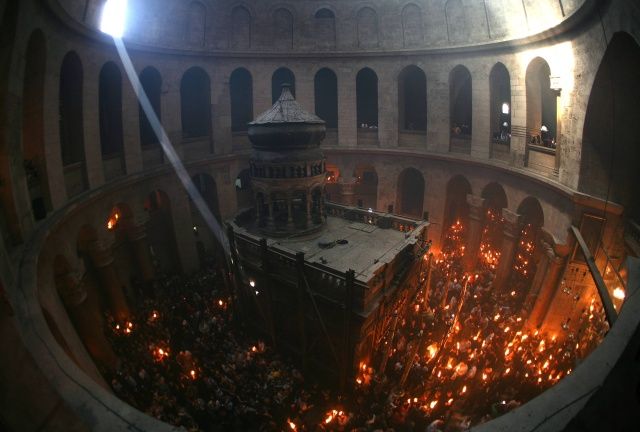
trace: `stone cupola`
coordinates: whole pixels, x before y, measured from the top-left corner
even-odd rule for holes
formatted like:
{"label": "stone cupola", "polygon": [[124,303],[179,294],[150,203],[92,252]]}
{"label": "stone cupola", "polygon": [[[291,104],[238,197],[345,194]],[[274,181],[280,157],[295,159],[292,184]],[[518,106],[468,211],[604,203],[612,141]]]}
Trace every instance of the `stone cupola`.
{"label": "stone cupola", "polygon": [[324,188],[326,180],[325,158],[319,147],[326,134],[325,121],[306,111],[297,102],[290,91],[289,84],[284,84],[280,97],[271,108],[257,117],[249,126],[248,133],[253,149],[250,163],[252,186],[255,195],[256,223],[261,231],[274,236],[289,236],[302,235],[319,230],[325,223],[324,206]]}

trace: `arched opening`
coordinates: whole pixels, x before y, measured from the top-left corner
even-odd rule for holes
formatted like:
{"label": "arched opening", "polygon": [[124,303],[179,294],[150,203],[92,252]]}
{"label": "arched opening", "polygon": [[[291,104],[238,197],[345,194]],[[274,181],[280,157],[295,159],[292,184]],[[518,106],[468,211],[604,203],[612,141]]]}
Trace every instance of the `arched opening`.
{"label": "arched opening", "polygon": [[[147,67],[140,73],[140,81],[143,88],[158,119],[161,119],[161,104],[162,78],[158,70],[152,67]],[[139,105],[139,117],[140,141],[143,148],[159,144],[159,137],[157,137],[141,105]]]}
{"label": "arched opening", "polygon": [[190,45],[197,47],[203,47],[205,42],[206,22],[206,8],[204,4],[194,1],[189,4],[188,15],[188,25],[186,26],[187,34],[187,40]]}
{"label": "arched opening", "polygon": [[251,46],[251,24],[252,20],[250,12],[244,6],[237,6],[232,9],[231,18],[232,25],[231,28],[231,42],[230,44],[232,49],[249,49]]}
{"label": "arched opening", "polygon": [[486,185],[482,190],[481,197],[485,200],[484,204],[485,208],[493,210],[499,212],[504,208],[508,208],[508,200],[505,192],[503,187],[499,183],[493,182]]}
{"label": "arched opening", "polygon": [[403,47],[416,47],[420,46],[424,43],[423,28],[423,21],[422,10],[415,4],[411,3],[402,8]]}
{"label": "arched opening", "polygon": [[124,162],[123,139],[122,106],[122,77],[119,68],[112,62],[108,62],[101,69],[99,80],[99,108],[101,148],[105,178],[107,181],[125,174]]}
{"label": "arched opening", "polygon": [[335,17],[334,13],[329,9],[323,8],[314,13],[315,23],[315,35],[317,47],[321,49],[330,49],[335,48],[336,42]]}
{"label": "arched opening", "polygon": [[249,169],[244,169],[246,170],[241,171],[236,178],[235,183],[237,206],[239,210],[248,208],[252,206],[254,199],[254,195],[251,183],[251,175]]}
{"label": "arched opening", "polygon": [[148,219],[146,229],[149,242],[153,258],[155,262],[155,267],[161,270],[164,274],[178,273],[181,269],[176,240],[170,200],[167,194],[164,191],[156,190],[149,194],[143,205],[148,214]]}
{"label": "arched opening", "polygon": [[273,73],[272,78],[272,104],[276,102],[279,98],[282,92],[282,88],[283,84],[289,84],[291,92],[295,99],[296,92],[295,83],[295,76],[291,70],[285,67],[283,67],[278,69]]}
{"label": "arched opening", "polygon": [[378,78],[375,72],[369,68],[364,68],[357,73],[356,80],[356,106],[357,110],[358,142],[359,145],[378,145]]}
{"label": "arched opening", "polygon": [[412,65],[403,69],[399,76],[398,83],[398,89],[399,139],[400,145],[412,145],[417,146],[421,144],[427,129],[427,87],[426,76],[423,70],[416,66]]}
{"label": "arched opening", "polygon": [[538,57],[529,64],[526,74],[527,104],[527,125],[528,131],[532,138],[536,138],[536,144],[554,148],[557,135],[557,102],[558,92],[550,88],[550,68],[547,62],[543,59]]}
{"label": "arched opening", "polygon": [[363,208],[377,210],[377,200],[378,176],[374,167],[369,165],[364,165],[356,167],[354,174],[354,178],[356,179],[355,198],[357,206]]}
{"label": "arched opening", "polygon": [[522,228],[516,250],[514,260],[510,286],[512,286],[516,297],[521,297],[528,292],[537,269],[538,253],[538,243],[541,233],[541,229],[544,225],[544,215],[542,207],[538,199],[530,196],[524,199],[518,207],[517,212],[520,216],[520,221]]}
{"label": "arched opening", "polygon": [[467,201],[467,195],[472,194],[472,189],[468,180],[463,175],[456,175],[448,181],[446,190],[445,211],[444,217],[443,219],[445,228],[459,221],[464,226],[466,226],[468,222],[469,212],[469,205]]}
{"label": "arched opening", "polygon": [[274,11],[274,47],[278,50],[289,50],[293,48],[293,16],[291,12],[284,8],[279,8]]}
{"label": "arched opening", "polygon": [[87,189],[87,181],[85,165],[83,118],[83,69],[80,59],[76,53],[72,51],[66,54],[63,60],[60,76],[59,101],[60,140],[61,152],[67,196],[72,197],[77,195]]}
{"label": "arched opening", "polygon": [[378,47],[379,43],[378,26],[378,17],[376,11],[369,7],[364,7],[357,12],[357,27],[358,47],[366,49]]}
{"label": "arched opening", "polygon": [[624,205],[624,215],[640,225],[640,201],[637,196],[637,186],[640,182],[640,149],[638,145],[637,118],[637,102],[640,98],[640,81],[638,74],[640,67],[640,45],[627,33],[616,33],[609,44],[594,80],[587,108],[584,126],[579,185],[579,190],[588,194]]}
{"label": "arched opening", "polygon": [[492,69],[490,75],[490,129],[492,141],[492,148],[491,157],[507,160],[509,159],[509,150],[511,134],[511,92],[510,75],[503,63],[497,63]]}
{"label": "arched opening", "polygon": [[425,186],[424,176],[416,168],[407,168],[400,173],[398,180],[397,205],[397,214],[404,215],[416,218],[423,218],[423,213]]}
{"label": "arched opening", "polygon": [[248,128],[248,123],[253,120],[253,96],[252,77],[249,71],[243,68],[238,68],[231,73],[230,82],[231,118],[232,128],[232,132],[246,132]]}
{"label": "arched opening", "polygon": [[210,79],[207,73],[202,69],[198,67],[193,67],[186,71],[181,80],[181,110],[182,130],[184,138],[198,138],[210,136],[211,126],[211,100]]}
{"label": "arched opening", "polygon": [[337,144],[338,114],[338,100],[337,77],[335,73],[330,69],[326,68],[322,68],[316,74],[314,78],[315,108],[315,114],[326,122],[327,134],[325,139],[325,143],[330,144]]}
{"label": "arched opening", "polygon": [[52,210],[45,157],[44,138],[44,85],[46,66],[46,50],[44,34],[38,29],[31,36],[27,46],[23,87],[22,138],[24,165],[32,212],[35,220],[41,220],[45,218],[48,212]]}
{"label": "arched opening", "polygon": [[472,120],[472,82],[470,73],[468,69],[462,65],[458,65],[451,71],[449,80],[450,92],[450,151],[469,154],[471,150]]}
{"label": "arched opening", "polygon": [[502,209],[508,208],[508,200],[503,187],[495,181],[486,185],[482,191],[481,196],[484,200],[485,217],[483,230],[480,247],[480,262],[494,271],[498,265],[501,253],[501,246],[503,238],[504,228],[503,224]]}

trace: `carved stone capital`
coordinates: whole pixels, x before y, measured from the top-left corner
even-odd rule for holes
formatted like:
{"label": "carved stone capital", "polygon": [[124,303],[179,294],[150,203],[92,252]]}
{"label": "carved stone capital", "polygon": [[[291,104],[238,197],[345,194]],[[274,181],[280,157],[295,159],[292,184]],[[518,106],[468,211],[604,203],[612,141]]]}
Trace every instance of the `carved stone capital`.
{"label": "carved stone capital", "polygon": [[469,206],[470,214],[469,213],[470,218],[480,221],[484,215],[484,207],[485,199],[481,197],[475,196],[477,195],[468,194],[466,198],[467,202]]}
{"label": "carved stone capital", "polygon": [[502,216],[504,220],[503,227],[503,231],[506,236],[512,238],[518,238],[522,229],[522,224],[520,215],[506,208],[502,208]]}

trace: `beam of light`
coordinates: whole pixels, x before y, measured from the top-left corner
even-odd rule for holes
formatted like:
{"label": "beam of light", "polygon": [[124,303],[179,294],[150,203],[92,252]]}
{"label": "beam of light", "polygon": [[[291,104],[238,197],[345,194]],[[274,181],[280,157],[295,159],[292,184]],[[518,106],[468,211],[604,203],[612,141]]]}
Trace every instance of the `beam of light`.
{"label": "beam of light", "polygon": [[165,154],[167,158],[172,165],[179,179],[194,203],[201,214],[205,222],[224,249],[227,256],[230,256],[230,249],[228,240],[222,228],[214,216],[201,195],[192,181],[183,164],[173,147],[152,106],[145,91],[144,90],[123,42],[120,37],[114,37],[114,41],[125,70],[137,97],[145,113],[154,132],[158,138]]}
{"label": "beam of light", "polygon": [[100,26],[100,30],[105,33],[110,35],[115,38],[120,38],[124,35],[127,12],[127,0],[107,0],[107,1],[103,9]]}

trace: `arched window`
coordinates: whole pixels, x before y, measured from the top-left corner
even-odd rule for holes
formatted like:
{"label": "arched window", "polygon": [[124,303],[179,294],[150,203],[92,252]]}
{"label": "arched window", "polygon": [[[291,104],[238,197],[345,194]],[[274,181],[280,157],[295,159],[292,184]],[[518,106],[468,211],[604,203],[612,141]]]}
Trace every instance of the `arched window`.
{"label": "arched window", "polygon": [[357,73],[356,80],[357,117],[358,127],[366,129],[378,128],[378,78],[375,72],[368,68],[364,68]]}
{"label": "arched window", "polygon": [[403,44],[404,47],[411,47],[420,46],[424,43],[423,28],[423,20],[422,11],[416,4],[408,4],[403,8],[402,13]]}
{"label": "arched window", "polygon": [[248,123],[252,121],[253,117],[253,98],[252,77],[249,71],[243,68],[238,68],[231,74],[230,81],[231,118],[233,132],[240,132],[247,131],[248,127]]}
{"label": "arched window", "polygon": [[499,183],[493,182],[488,184],[483,188],[481,196],[485,201],[484,205],[486,209],[491,209],[499,214],[503,208],[508,208],[508,200],[505,192],[503,187]]}
{"label": "arched window", "polygon": [[337,78],[335,73],[331,69],[323,68],[316,73],[314,80],[315,104],[315,113],[326,122],[327,129],[337,129],[338,125],[338,107],[337,84]]}
{"label": "arched window", "polygon": [[210,95],[210,80],[208,74],[202,69],[198,67],[192,67],[183,76],[181,82],[181,112],[183,136],[186,138],[205,137],[210,135],[211,108]]}
{"label": "arched window", "polygon": [[232,23],[231,32],[232,32],[231,39],[231,49],[249,49],[251,46],[251,24],[252,20],[251,15],[245,7],[237,6],[232,10],[231,19]]}
{"label": "arched window", "polygon": [[357,12],[357,43],[359,48],[373,48],[378,47],[379,43],[378,26],[378,17],[376,12],[372,8],[364,7]]}
{"label": "arched window", "polygon": [[530,144],[535,144],[550,148],[555,148],[557,133],[557,101],[558,93],[554,90],[550,88],[550,69],[548,64],[544,59],[537,57],[531,61],[527,69],[526,76],[527,112],[527,142]]}
{"label": "arched window", "polygon": [[206,23],[206,7],[200,2],[195,1],[190,3],[188,11],[188,23],[186,28],[187,34],[187,40],[190,45],[200,47],[204,46],[205,41]]}
{"label": "arched window", "polygon": [[83,118],[83,68],[79,58],[75,52],[69,52],[64,58],[61,69],[60,79],[59,100],[60,138],[61,149],[67,195],[71,197],[76,195],[85,190],[87,186],[85,164]]}
{"label": "arched window", "polygon": [[336,38],[335,17],[334,12],[326,8],[324,8],[317,11],[314,16],[315,18],[315,37],[317,46],[322,49],[328,49],[335,48],[336,42]]}
{"label": "arched window", "polygon": [[403,215],[418,218],[422,218],[423,214],[425,183],[423,175],[416,168],[407,168],[401,172],[398,179],[397,204],[397,213]]}
{"label": "arched window", "polygon": [[[140,75],[140,80],[142,87],[146,94],[155,113],[160,120],[161,117],[161,96],[162,78],[159,72],[154,67],[146,67]],[[148,119],[141,105],[139,105],[140,139],[142,147],[147,147],[159,143],[159,139],[154,132]]]}
{"label": "arched window", "polygon": [[458,221],[465,225],[467,224],[469,213],[469,206],[467,200],[467,195],[472,193],[472,189],[468,180],[463,175],[456,175],[448,181],[446,191],[445,212],[443,220],[443,225],[446,228]]}
{"label": "arched window", "polygon": [[454,68],[450,74],[450,151],[455,152],[470,153],[471,147],[472,121],[472,86],[471,75],[466,67],[459,65]]}
{"label": "arched window", "polygon": [[400,74],[399,79],[398,91],[399,115],[400,118],[399,125],[400,130],[409,131],[419,131],[426,132],[427,126],[427,99],[426,76],[423,70],[416,66],[407,66]]}
{"label": "arched window", "polygon": [[23,88],[22,134],[23,138],[22,145],[27,182],[33,215],[35,220],[40,220],[45,218],[48,211],[52,209],[50,197],[44,145],[44,84],[46,68],[46,50],[44,34],[37,29],[30,37],[26,52]]}
{"label": "arched window", "polygon": [[497,63],[492,69],[490,75],[490,116],[491,134],[493,142],[496,143],[509,145],[511,133],[511,90],[509,73],[506,68],[502,63]]}
{"label": "arched window", "polygon": [[121,74],[117,66],[112,62],[108,62],[103,67],[100,73],[99,92],[99,105],[101,146],[103,158],[109,156],[120,154],[123,152],[122,104],[122,79]]}
{"label": "arched window", "polygon": [[293,16],[289,10],[282,8],[278,8],[274,13],[273,17],[274,19],[274,47],[279,50],[290,50],[293,46]]}
{"label": "arched window", "polygon": [[273,73],[272,78],[272,103],[276,102],[280,96],[282,91],[282,84],[289,84],[291,93],[295,97],[296,93],[295,90],[295,76],[292,71],[287,68],[283,67],[278,69]]}

